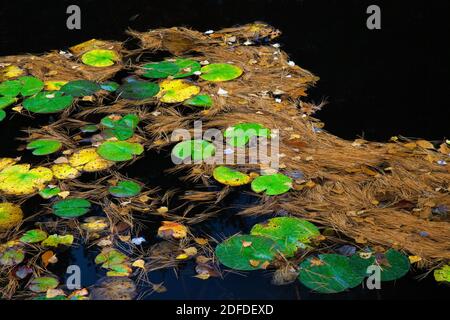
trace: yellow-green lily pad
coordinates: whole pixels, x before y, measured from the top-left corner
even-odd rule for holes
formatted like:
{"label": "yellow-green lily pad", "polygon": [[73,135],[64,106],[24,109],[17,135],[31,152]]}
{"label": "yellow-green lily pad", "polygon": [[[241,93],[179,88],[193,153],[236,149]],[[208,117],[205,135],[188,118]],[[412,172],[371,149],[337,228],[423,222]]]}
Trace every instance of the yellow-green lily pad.
{"label": "yellow-green lily pad", "polygon": [[87,52],[82,55],[81,59],[84,64],[95,67],[108,67],[114,65],[114,63],[120,60],[120,58],[117,52],[113,50],[99,49],[95,49]]}
{"label": "yellow-green lily pad", "polygon": [[249,175],[245,174],[233,169],[223,166],[219,166],[214,169],[213,174],[214,179],[219,182],[226,185],[233,186],[239,186],[247,184],[251,181],[251,179]]}
{"label": "yellow-green lily pad", "polygon": [[243,73],[242,69],[237,66],[231,64],[223,63],[214,63],[202,67],[200,71],[201,71],[200,77],[205,80],[210,81],[216,82],[229,81],[239,77]]}

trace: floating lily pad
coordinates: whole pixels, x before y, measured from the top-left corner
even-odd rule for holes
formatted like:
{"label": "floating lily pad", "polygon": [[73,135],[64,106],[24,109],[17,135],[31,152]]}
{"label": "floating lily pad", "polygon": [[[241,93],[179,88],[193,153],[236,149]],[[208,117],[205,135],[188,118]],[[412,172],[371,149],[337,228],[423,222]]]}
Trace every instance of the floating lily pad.
{"label": "floating lily pad", "polygon": [[54,214],[62,218],[75,218],[83,215],[89,212],[91,205],[89,201],[85,199],[77,198],[67,199],[61,200],[53,204],[52,208]]}
{"label": "floating lily pad", "polygon": [[196,95],[200,92],[200,88],[186,81],[182,80],[165,80],[160,83],[160,90],[157,96],[161,102],[170,103],[177,103],[182,102],[187,99],[192,97],[192,96]]}
{"label": "floating lily pad", "polygon": [[56,164],[52,165],[51,169],[55,178],[59,180],[67,180],[74,179],[81,175],[81,172],[77,169],[66,163],[59,163],[61,164]]}
{"label": "floating lily pad", "polygon": [[1,253],[0,254],[0,265],[5,266],[11,266],[9,267],[15,266],[19,264],[24,260],[25,256],[23,250],[15,248],[10,248],[5,251]]}
{"label": "floating lily pad", "polygon": [[341,255],[333,254],[321,254],[316,257],[310,257],[303,261],[300,265],[299,281],[308,288],[320,293],[338,293],[357,286],[361,283],[364,277],[354,272],[351,266],[349,258]]}
{"label": "floating lily pad", "polygon": [[100,85],[92,81],[84,80],[75,80],[69,82],[63,86],[61,87],[60,91],[66,94],[75,97],[79,97],[88,96],[92,95],[101,89]]}
{"label": "floating lily pad", "polygon": [[49,199],[57,195],[61,192],[60,188],[56,187],[47,187],[39,192],[39,195],[44,199]]}
{"label": "floating lily pad", "polygon": [[271,239],[265,237],[250,235],[236,235],[224,241],[217,246],[215,251],[217,257],[221,263],[230,268],[237,270],[254,270],[264,268],[276,255],[278,251],[277,244]]}
{"label": "floating lily pad", "polygon": [[27,149],[29,150],[33,150],[31,154],[39,156],[51,154],[57,151],[62,147],[62,143],[56,140],[48,139],[39,139],[31,142],[27,145]]}
{"label": "floating lily pad", "polygon": [[115,265],[121,264],[125,262],[128,258],[127,256],[120,252],[114,249],[108,248],[102,250],[100,254],[96,256],[95,261],[96,264],[102,264],[102,267],[108,269]]}
{"label": "floating lily pad", "polygon": [[127,82],[121,85],[117,90],[117,94],[122,98],[132,100],[144,100],[153,97],[158,93],[160,89],[158,84],[151,82],[136,80],[135,81]]}
{"label": "floating lily pad", "polygon": [[254,192],[259,193],[265,191],[265,195],[279,195],[284,193],[288,191],[292,188],[292,179],[282,174],[275,174],[271,175],[267,175],[256,177],[252,182],[251,187]]}
{"label": "floating lily pad", "polygon": [[81,59],[84,64],[95,67],[108,67],[114,65],[115,62],[120,60],[120,58],[116,51],[110,50],[100,49],[96,49],[87,52],[82,55]]}
{"label": "floating lily pad", "polygon": [[237,66],[225,63],[213,63],[215,64],[210,64],[203,67],[200,70],[202,74],[199,76],[203,79],[208,81],[219,82],[232,80],[239,77],[243,73],[242,69]]}
{"label": "floating lily pad", "polygon": [[48,236],[46,232],[42,230],[38,229],[32,229],[34,230],[29,230],[23,234],[21,238],[20,239],[21,242],[28,243],[37,243],[47,239]]}
{"label": "floating lily pad", "polygon": [[240,172],[227,167],[221,166],[219,166],[214,169],[213,174],[214,179],[223,184],[231,186],[238,186],[248,184],[251,180],[250,176],[246,174]]}
{"label": "floating lily pad", "polygon": [[6,97],[0,97],[0,110],[5,108],[14,103],[17,101],[17,98],[13,97],[4,96]]}
{"label": "floating lily pad", "polygon": [[144,150],[142,145],[137,143],[132,143],[124,141],[107,141],[99,146],[97,150],[98,154],[103,158],[107,160],[114,161],[127,161],[133,159],[133,156],[143,154]]}
{"label": "floating lily pad", "polygon": [[113,81],[106,81],[100,84],[101,89],[105,90],[109,92],[114,92],[119,88],[119,84]]}
{"label": "floating lily pad", "polygon": [[50,289],[54,289],[59,286],[59,282],[56,278],[50,277],[39,277],[32,280],[29,286],[29,289],[34,292],[39,293],[46,292]]}
{"label": "floating lily pad", "polygon": [[86,125],[80,128],[80,131],[84,133],[93,133],[98,131],[99,129],[99,127],[98,126],[94,124],[89,124],[91,125]]}
{"label": "floating lily pad", "polygon": [[21,85],[21,88],[20,93],[24,96],[30,96],[36,94],[41,91],[44,87],[44,82],[39,79],[32,76],[23,76],[18,79]]}
{"label": "floating lily pad", "polygon": [[5,111],[0,109],[0,122],[5,119],[6,115],[6,112]]}
{"label": "floating lily pad", "polygon": [[227,143],[232,146],[243,147],[249,142],[252,137],[269,137],[271,132],[261,124],[257,123],[241,123],[228,128],[224,131],[224,136],[227,140]]}
{"label": "floating lily pad", "polygon": [[254,225],[251,230],[251,234],[254,235],[264,236],[276,241],[280,248],[280,251],[288,257],[293,256],[298,249],[302,248],[306,248],[306,244],[310,243],[310,239],[320,235],[318,228],[313,224],[305,220],[291,217],[277,217],[267,220],[266,222]]}
{"label": "floating lily pad", "polygon": [[14,165],[4,168],[0,173],[0,190],[6,194],[15,195],[24,195],[31,194],[44,188],[46,183],[52,180],[53,174],[50,169],[43,167],[37,167],[30,170],[30,164],[21,164],[19,165]]}
{"label": "floating lily pad", "polygon": [[215,146],[211,143],[207,141],[203,140],[187,140],[177,143],[172,150],[172,156],[176,159],[183,160],[189,158],[195,161],[200,161],[214,156],[215,152]]}
{"label": "floating lily pad", "polygon": [[50,301],[54,300],[57,301],[67,300],[69,299],[65,296],[63,295],[59,295],[50,298],[45,295],[41,295],[36,297],[35,297],[31,300],[44,301],[45,299],[45,301],[49,300]]}
{"label": "floating lily pad", "polygon": [[112,130],[113,135],[118,139],[122,141],[128,139],[132,137],[139,121],[139,117],[134,114],[128,114],[117,120],[115,120],[108,116],[103,118],[101,121],[102,125]]}
{"label": "floating lily pad", "polygon": [[162,62],[151,63],[145,64],[143,67],[144,72],[142,73],[143,77],[157,79],[163,78],[167,78],[168,76],[172,76],[179,72],[180,71],[180,67],[176,64],[174,62],[164,61],[160,61]]}
{"label": "floating lily pad", "polygon": [[390,281],[398,279],[404,276],[408,272],[410,268],[410,264],[409,260],[407,256],[393,249],[390,249],[383,254],[372,254],[368,259],[364,259],[360,254],[356,254],[350,257],[351,264],[353,269],[355,273],[363,276],[367,276],[367,268],[372,265],[378,265],[381,269],[381,281]]}
{"label": "floating lily pad", "polygon": [[108,168],[113,165],[113,162],[103,159],[97,152],[97,148],[87,148],[78,150],[71,155],[68,160],[70,165],[78,170],[82,170],[88,172],[95,172],[107,169]]}
{"label": "floating lily pad", "polygon": [[55,234],[51,235],[41,243],[42,246],[49,247],[57,247],[60,245],[71,246],[74,240],[74,239],[73,235],[67,234],[69,235],[62,235]]}
{"label": "floating lily pad", "polygon": [[119,181],[117,185],[118,186],[112,186],[108,188],[109,193],[116,197],[131,197],[135,196],[140,193],[141,189],[140,185],[132,181]]}
{"label": "floating lily pad", "polygon": [[71,105],[73,101],[73,97],[69,95],[64,95],[64,93],[59,91],[52,92],[41,92],[33,96],[26,99],[23,103],[23,107],[29,111],[36,113],[55,113],[59,112],[63,110]]}
{"label": "floating lily pad", "polygon": [[0,203],[0,230],[7,230],[16,226],[22,221],[23,217],[23,213],[20,207],[20,206],[7,202],[3,202],[5,203]]}
{"label": "floating lily pad", "polygon": [[185,103],[182,104],[189,106],[199,107],[208,108],[212,107],[212,97],[206,94],[199,94],[183,102]]}
{"label": "floating lily pad", "polygon": [[179,67],[179,71],[172,75],[174,79],[179,78],[187,77],[192,75],[196,72],[200,71],[201,67],[200,63],[194,60],[186,59],[178,59],[173,63]]}
{"label": "floating lily pad", "polygon": [[450,284],[450,265],[445,265],[440,268],[434,270],[434,277],[436,281],[441,282],[449,282]]}
{"label": "floating lily pad", "polygon": [[19,94],[22,87],[21,81],[17,80],[9,80],[1,83],[0,84],[0,95],[8,97],[15,97]]}

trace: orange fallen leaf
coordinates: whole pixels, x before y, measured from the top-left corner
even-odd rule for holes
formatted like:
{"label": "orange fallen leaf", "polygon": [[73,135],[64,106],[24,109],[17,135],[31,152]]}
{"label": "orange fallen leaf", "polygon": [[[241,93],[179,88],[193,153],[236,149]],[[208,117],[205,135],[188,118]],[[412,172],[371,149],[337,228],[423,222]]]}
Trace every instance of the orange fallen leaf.
{"label": "orange fallen leaf", "polygon": [[168,221],[162,221],[162,225],[158,230],[158,236],[165,239],[171,238],[180,239],[185,238],[187,235],[187,227],[179,223]]}
{"label": "orange fallen leaf", "polygon": [[245,247],[250,247],[252,244],[252,242],[250,241],[242,241],[242,246]]}
{"label": "orange fallen leaf", "polygon": [[58,260],[56,256],[53,251],[47,251],[42,254],[41,259],[45,268],[50,264],[58,263],[57,262]]}

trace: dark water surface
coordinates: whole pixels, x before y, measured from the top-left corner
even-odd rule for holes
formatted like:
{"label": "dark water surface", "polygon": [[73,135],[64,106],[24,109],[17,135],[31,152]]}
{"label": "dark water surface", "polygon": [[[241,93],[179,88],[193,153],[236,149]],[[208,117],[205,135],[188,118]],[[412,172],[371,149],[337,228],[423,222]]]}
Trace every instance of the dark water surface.
{"label": "dark water surface", "polygon": [[[450,51],[447,44],[450,33],[450,1],[393,1],[337,0],[271,1],[267,0],[231,1],[222,0],[152,1],[113,0],[107,1],[2,1],[0,5],[0,55],[43,52],[52,49],[64,49],[71,45],[93,38],[123,40],[128,39],[124,32],[128,27],[141,31],[156,27],[187,26],[203,31],[260,20],[271,24],[283,31],[283,36],[278,40],[296,63],[321,77],[317,87],[310,90],[310,99],[318,102],[326,98],[330,104],[316,116],[326,123],[325,129],[341,137],[351,139],[361,136],[372,140],[385,141],[391,136],[401,134],[406,136],[437,140],[447,137],[450,112],[446,95],[450,92]],[[298,283],[279,287],[271,284],[271,274],[267,271],[246,273],[242,275],[227,273],[224,280],[216,279],[202,281],[192,277],[195,273],[193,265],[188,265],[177,274],[170,270],[151,273],[150,280],[155,283],[163,281],[169,291],[165,293],[149,295],[146,299],[366,299],[433,298],[448,296],[448,288],[437,285],[431,276],[422,281],[415,281],[414,274],[394,282],[382,284],[382,290],[353,289],[345,293],[330,295],[314,294]],[[197,231],[223,239],[239,231],[247,232],[257,220],[235,216],[241,206],[250,205],[255,198],[235,192],[224,205],[236,207],[197,227]],[[168,161],[154,153],[125,170],[129,176],[138,178],[152,186],[162,185],[167,187],[180,184],[176,178],[168,179],[162,170],[170,166]],[[1,124],[1,143],[0,156],[16,156],[18,128],[35,127],[45,124],[48,118],[33,119],[16,116]],[[82,285],[91,286],[104,272],[93,263],[96,253],[79,246],[65,253],[67,259],[60,258],[61,265],[77,264],[82,267]],[[82,31],[66,30],[66,9],[69,4],[79,4],[82,11]],[[371,31],[366,28],[366,9],[369,4],[379,4],[382,10],[382,30]]]}

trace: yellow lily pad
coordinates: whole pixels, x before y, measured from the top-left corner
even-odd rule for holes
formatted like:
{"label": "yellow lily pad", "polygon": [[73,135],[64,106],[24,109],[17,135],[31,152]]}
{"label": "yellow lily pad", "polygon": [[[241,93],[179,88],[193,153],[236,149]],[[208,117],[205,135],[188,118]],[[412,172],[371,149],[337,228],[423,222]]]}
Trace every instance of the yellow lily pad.
{"label": "yellow lily pad", "polygon": [[59,80],[61,81],[55,80],[57,81],[45,81],[44,84],[44,90],[49,91],[57,91],[61,89],[64,85],[68,83],[68,81]]}
{"label": "yellow lily pad", "polygon": [[2,81],[6,79],[9,79],[18,77],[24,74],[24,71],[18,67],[14,65],[10,65],[1,69],[0,74],[0,81]]}
{"label": "yellow lily pad", "polygon": [[16,226],[22,221],[23,217],[23,213],[20,207],[12,203],[6,202],[4,203],[0,203],[0,230],[7,230]]}
{"label": "yellow lily pad", "polygon": [[60,164],[56,164],[51,167],[54,177],[60,180],[67,180],[76,178],[81,175],[80,171],[66,163],[62,163]]}
{"label": "yellow lily pad", "polygon": [[104,170],[112,166],[113,162],[104,159],[96,152],[96,148],[88,148],[86,149],[82,149],[75,152],[69,157],[69,164],[76,169],[81,170],[88,172],[94,172]]}
{"label": "yellow lily pad", "polygon": [[15,164],[16,162],[17,164],[17,160],[13,158],[0,158],[0,170],[2,170],[7,167]]}
{"label": "yellow lily pad", "polygon": [[182,80],[165,80],[160,83],[160,91],[157,96],[162,102],[169,103],[178,103],[190,98],[196,95],[200,92],[200,87],[193,85],[186,81]]}
{"label": "yellow lily pad", "polygon": [[14,165],[4,168],[0,173],[0,191],[6,194],[13,195],[27,195],[43,189],[46,183],[52,180],[53,174],[50,169],[43,167],[37,167],[30,170],[31,164],[21,164],[19,165]]}

